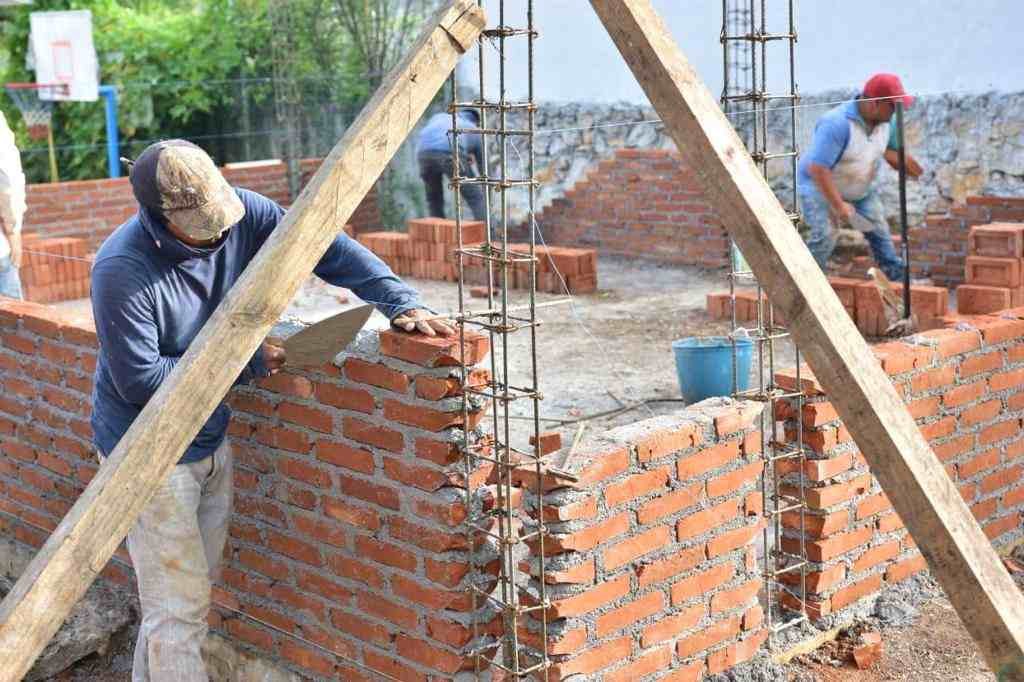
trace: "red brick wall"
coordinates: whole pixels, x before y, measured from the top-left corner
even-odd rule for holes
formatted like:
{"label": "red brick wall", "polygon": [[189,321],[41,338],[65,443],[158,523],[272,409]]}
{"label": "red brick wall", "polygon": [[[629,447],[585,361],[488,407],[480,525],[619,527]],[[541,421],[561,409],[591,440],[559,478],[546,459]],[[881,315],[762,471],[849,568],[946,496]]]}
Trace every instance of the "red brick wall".
{"label": "red brick wall", "polygon": [[[580,479],[576,483],[550,474],[544,478],[546,516],[551,534],[544,544],[549,601],[548,649],[553,658],[552,681],[582,673],[586,678],[626,682],[659,672],[672,671],[672,680],[700,680],[706,673],[718,673],[753,656],[767,637],[758,596],[762,586],[753,540],[762,527],[760,433],[753,430],[761,408],[749,403],[742,411],[731,403],[707,401],[670,416],[651,419],[610,431],[575,451],[573,471]],[[539,543],[530,543],[533,574],[539,574]],[[531,489],[536,476],[528,466],[517,477]],[[528,631],[520,639],[535,646],[539,635]]]}
{"label": "red brick wall", "polygon": [[[88,240],[91,250],[95,250],[112,231],[135,213],[137,206],[127,178],[119,178],[29,185],[27,189],[27,208],[24,230],[45,237],[78,237]],[[290,205],[285,164],[279,162],[238,168],[223,168],[224,175],[232,184],[261,193],[284,205]],[[381,223],[374,189],[355,212],[350,223],[355,226],[357,232],[378,229]],[[303,185],[322,161],[316,159],[302,161]]]}
{"label": "red brick wall", "polygon": [[[874,346],[874,351],[938,456],[990,539],[999,546],[1024,536],[1024,439],[1021,428],[1024,415],[1024,309],[1018,307],[995,316],[971,317],[972,330],[938,329],[918,334],[915,344],[897,341]],[[804,535],[813,569],[808,585],[813,614],[824,616],[848,609],[862,599],[871,599],[885,586],[904,579],[925,568],[925,562],[873,475],[859,449],[808,368],[803,368],[803,388],[811,396],[800,414],[784,402],[777,418],[787,419],[787,432],[794,433],[797,418],[805,427],[804,443],[811,457],[804,472],[809,487],[807,498],[810,511]],[[798,549],[799,521],[795,514],[787,519],[786,543],[791,550]],[[786,389],[795,385],[793,372],[780,373],[778,381]],[[797,472],[787,475],[791,485]]]}
{"label": "red brick wall", "polygon": [[[626,149],[617,151],[612,158],[602,161],[582,180],[538,215],[537,220],[547,244],[596,248],[600,253],[647,258],[665,262],[720,267],[728,264],[728,238],[717,214],[707,201],[693,171],[678,153],[664,150]],[[516,238],[525,238],[521,228]]]}
{"label": "red brick wall", "polygon": [[[223,580],[215,589],[211,626],[239,646],[303,675],[363,679],[362,674],[329,652],[405,679],[445,678],[472,665],[465,527],[466,468],[458,447],[463,421],[460,398],[450,378],[460,354],[457,343],[388,332],[365,337],[340,365],[285,373],[232,393],[236,499]],[[584,670],[609,672],[607,679],[630,679],[646,670],[674,670],[683,680],[726,668],[753,655],[765,637],[756,592],[761,588],[751,543],[760,525],[756,480],[760,464],[752,412],[726,406],[699,408],[612,431],[584,448],[576,468],[580,482],[567,491],[563,482],[549,482],[545,500],[556,517],[547,546],[547,582],[553,591],[549,635],[556,679]],[[89,326],[73,325],[45,305],[8,301],[0,305],[0,532],[30,551],[39,548],[97,471],[87,419],[97,340]],[[471,475],[481,503],[493,502],[492,466],[482,459]],[[132,588],[133,576],[123,549],[102,573],[110,581]],[[478,600],[476,617],[484,630],[501,635],[500,620]],[[470,362],[480,361],[488,351],[486,338],[474,337],[466,351]],[[273,627],[239,616],[239,610]],[[471,426],[484,415],[471,413]]]}

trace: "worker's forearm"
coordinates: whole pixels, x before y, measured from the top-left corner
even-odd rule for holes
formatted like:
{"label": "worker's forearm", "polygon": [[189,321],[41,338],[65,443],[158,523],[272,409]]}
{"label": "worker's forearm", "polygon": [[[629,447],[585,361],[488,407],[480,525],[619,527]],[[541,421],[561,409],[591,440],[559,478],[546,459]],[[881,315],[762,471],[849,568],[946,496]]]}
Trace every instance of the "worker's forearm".
{"label": "worker's forearm", "polygon": [[841,207],[844,201],[835,184],[831,170],[821,165],[811,163],[809,169],[809,173],[821,193],[832,207],[837,210]]}

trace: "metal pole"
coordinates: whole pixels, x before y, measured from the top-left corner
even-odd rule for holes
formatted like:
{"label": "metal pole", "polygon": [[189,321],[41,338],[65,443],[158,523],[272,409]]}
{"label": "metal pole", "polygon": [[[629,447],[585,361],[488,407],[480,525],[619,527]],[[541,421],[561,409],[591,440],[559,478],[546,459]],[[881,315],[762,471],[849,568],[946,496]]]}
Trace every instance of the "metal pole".
{"label": "metal pole", "polygon": [[911,314],[911,300],[910,279],[911,275],[909,254],[908,226],[906,196],[906,143],[904,133],[904,101],[898,98],[895,102],[895,112],[899,146],[898,151],[899,197],[901,229],[901,248],[904,265],[903,286],[904,319],[909,319]]}

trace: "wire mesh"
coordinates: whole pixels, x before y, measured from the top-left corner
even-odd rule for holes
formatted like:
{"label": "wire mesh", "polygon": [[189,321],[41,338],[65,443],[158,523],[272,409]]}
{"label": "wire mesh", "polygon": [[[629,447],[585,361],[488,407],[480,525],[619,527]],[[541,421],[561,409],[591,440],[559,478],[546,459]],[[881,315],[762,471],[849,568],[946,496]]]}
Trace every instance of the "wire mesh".
{"label": "wire mesh", "polygon": [[[733,397],[764,403],[761,419],[763,466],[761,482],[765,528],[763,532],[763,574],[766,590],[766,616],[771,646],[775,647],[778,633],[807,620],[806,602],[807,560],[804,533],[806,525],[805,464],[801,414],[804,395],[800,391],[800,352],[795,346],[796,390],[790,393],[776,383],[776,344],[790,335],[775,319],[773,307],[734,242],[731,246],[730,295],[732,305]],[[739,131],[764,176],[768,178],[769,163],[779,161],[787,163],[792,194],[789,198],[791,220],[798,221],[796,187],[797,159],[797,104],[799,100],[795,79],[795,45],[797,40],[794,0],[786,0],[788,31],[772,34],[768,30],[767,0],[723,0],[721,39],[723,47],[724,86],[720,103],[733,120],[745,122]],[[785,92],[769,92],[768,45],[780,42],[788,54]],[[770,109],[777,109],[779,99],[790,116],[789,139],[782,149],[772,148],[768,133]],[[737,286],[753,286],[756,293],[756,320],[753,330],[741,329],[737,319]],[[738,340],[748,336],[756,348],[753,387],[740,390]],[[795,446],[776,419],[778,401],[789,401],[796,406]],[[786,552],[781,544],[787,524],[798,534],[798,552]],[[780,469],[795,473],[797,485],[782,492]],[[795,616],[785,617],[783,609],[797,612]]]}

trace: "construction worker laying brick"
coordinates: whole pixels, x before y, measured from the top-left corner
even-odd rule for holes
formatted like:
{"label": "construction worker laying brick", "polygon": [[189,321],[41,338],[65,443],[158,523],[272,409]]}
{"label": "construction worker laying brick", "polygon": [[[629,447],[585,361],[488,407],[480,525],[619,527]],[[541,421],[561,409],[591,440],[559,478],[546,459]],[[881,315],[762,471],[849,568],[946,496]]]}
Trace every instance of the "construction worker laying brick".
{"label": "construction worker laying brick", "polygon": [[[448,114],[440,113],[432,116],[420,133],[417,142],[417,156],[421,178],[425,185],[430,216],[445,218],[444,177],[452,178],[454,171],[454,158],[451,139],[452,117]],[[458,138],[460,175],[469,178],[477,177],[483,166],[483,143],[480,134],[462,134]],[[462,184],[461,189],[462,197],[469,206],[475,219],[482,220],[485,216],[485,206],[483,189],[480,185]],[[467,109],[458,111],[456,120],[459,129],[479,127],[479,113],[474,110]],[[476,171],[471,162],[471,158],[476,160]]]}
{"label": "construction worker laying brick", "polygon": [[[878,265],[892,281],[903,281],[904,263],[896,252],[880,198],[874,184],[880,160],[884,158],[892,168],[899,170],[898,152],[900,143],[896,126],[890,123],[895,111],[895,101],[900,98],[909,108],[914,98],[906,94],[899,78],[892,74],[881,73],[870,77],[857,100],[842,104],[826,113],[816,124],[811,147],[801,156],[797,182],[803,216],[810,229],[807,246],[823,270],[836,246],[835,224],[847,223],[863,232]],[[922,174],[922,166],[909,154],[905,154],[908,177],[917,178]]]}
{"label": "construction worker laying brick", "polygon": [[[92,276],[92,304],[100,347],[94,385],[92,423],[94,441],[101,459],[111,452],[284,215],[284,209],[258,193],[230,187],[205,151],[184,140],[169,140],[149,146],[130,167],[130,181],[140,210],[105,241],[97,254]],[[232,452],[226,437],[230,411],[225,404],[218,406],[128,533],[128,546],[138,581],[142,618],[134,655],[133,681],[197,682],[208,680],[199,649],[206,636],[211,590],[225,544],[232,504]],[[398,327],[430,335],[454,333],[444,322],[428,319],[417,294],[372,253],[341,232],[313,270],[325,282],[347,288],[374,305]],[[283,349],[263,343],[236,383],[275,373],[286,363]]]}
{"label": "construction worker laying brick", "polygon": [[3,115],[0,113],[0,296],[22,299],[22,289],[19,273],[22,257],[21,236],[22,222],[26,210],[25,189],[25,179],[22,169],[19,151],[16,146],[14,137]]}

